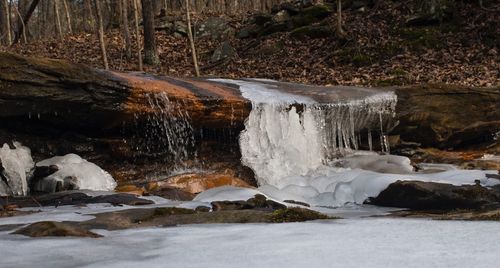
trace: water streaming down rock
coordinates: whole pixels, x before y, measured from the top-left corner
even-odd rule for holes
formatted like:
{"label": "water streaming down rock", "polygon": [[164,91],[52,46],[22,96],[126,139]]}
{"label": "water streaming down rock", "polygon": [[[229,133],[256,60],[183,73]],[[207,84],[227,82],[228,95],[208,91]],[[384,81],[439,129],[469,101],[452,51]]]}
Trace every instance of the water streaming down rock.
{"label": "water streaming down rock", "polygon": [[186,103],[170,101],[165,91],[157,93],[147,93],[146,98],[154,114],[148,116],[147,126],[137,126],[139,135],[135,140],[137,150],[147,154],[155,156],[162,155],[169,161],[174,164],[174,169],[185,168],[187,161],[191,156],[196,154],[194,145],[195,143],[194,133],[189,113],[184,108]]}

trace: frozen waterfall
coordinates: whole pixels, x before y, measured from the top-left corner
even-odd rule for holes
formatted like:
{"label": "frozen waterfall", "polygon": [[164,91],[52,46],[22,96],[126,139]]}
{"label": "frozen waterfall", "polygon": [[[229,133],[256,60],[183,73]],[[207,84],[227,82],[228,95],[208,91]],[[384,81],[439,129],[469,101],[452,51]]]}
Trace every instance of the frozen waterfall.
{"label": "frozen waterfall", "polygon": [[[415,180],[451,183],[456,185],[473,184],[475,179],[486,185],[493,184],[485,175],[485,171],[450,170],[432,174],[422,174],[414,172],[408,158],[394,155],[380,155],[371,151],[373,147],[372,132],[379,132],[381,152],[389,153],[389,146],[385,132],[392,124],[398,97],[391,91],[352,87],[331,87],[315,92],[316,88],[295,84],[253,79],[245,80],[214,79],[211,81],[237,85],[243,96],[252,102],[252,110],[245,124],[245,129],[240,136],[240,146],[243,164],[249,166],[254,172],[262,193],[278,200],[288,199],[306,202],[312,205],[333,206],[341,206],[347,203],[356,203],[361,204],[370,197],[375,197],[390,184],[398,180]],[[360,151],[359,146],[362,141],[369,145],[370,151]]]}

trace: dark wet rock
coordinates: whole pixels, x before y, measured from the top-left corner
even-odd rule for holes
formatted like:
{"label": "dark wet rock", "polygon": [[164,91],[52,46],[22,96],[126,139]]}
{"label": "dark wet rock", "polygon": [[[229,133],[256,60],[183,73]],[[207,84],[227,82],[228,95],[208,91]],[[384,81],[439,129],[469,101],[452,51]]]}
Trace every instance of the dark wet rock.
{"label": "dark wet rock", "polygon": [[211,202],[212,208],[214,211],[231,210],[239,210],[252,209],[255,207],[252,205],[245,201],[213,201],[215,202]]}
{"label": "dark wet rock", "polygon": [[408,208],[416,210],[443,209],[449,210],[462,208],[473,209],[478,209],[486,207],[499,206],[500,196],[495,194],[491,189],[477,185],[469,185],[455,186],[450,184],[416,181],[398,181],[391,184],[376,197],[370,199],[368,203],[381,206]]}
{"label": "dark wet rock", "polygon": [[252,205],[257,209],[264,209],[273,210],[282,209],[286,208],[286,205],[280,203],[266,198],[264,195],[258,194],[252,198],[248,199],[247,202],[248,203]]}
{"label": "dark wet rock", "polygon": [[267,210],[271,210],[283,209],[287,206],[275,201],[267,199],[264,195],[257,194],[255,197],[251,198],[246,201],[241,200],[239,201],[215,201],[211,203],[213,211],[232,210],[244,210],[248,209]]}
{"label": "dark wet rock", "polygon": [[172,187],[163,187],[159,188],[156,188],[147,192],[149,193],[147,194],[152,195],[159,196],[168,199],[173,200],[186,201],[190,201],[194,199],[195,195],[195,194],[184,191],[181,189],[176,188]]}
{"label": "dark wet rock", "polygon": [[195,208],[195,211],[198,212],[210,212],[211,208],[206,206],[199,206]]}
{"label": "dark wet rock", "polygon": [[284,200],[283,202],[291,204],[299,205],[307,207],[310,207],[310,205],[304,202],[292,200]]}
{"label": "dark wet rock", "polygon": [[86,203],[109,203],[113,205],[129,205],[133,206],[144,205],[154,204],[154,202],[150,200],[139,198],[134,195],[130,194],[120,193],[119,194],[115,194],[98,196],[90,198],[88,202]]}
{"label": "dark wet rock", "polygon": [[288,222],[300,222],[313,220],[324,219],[329,219],[330,217],[315,211],[307,209],[294,207],[295,208],[290,208],[280,209],[273,212],[271,216],[271,222],[279,223]]}
{"label": "dark wet rock", "polygon": [[46,177],[58,171],[59,169],[60,168],[56,165],[52,165],[48,166],[35,166],[34,175],[33,179],[38,179]]}
{"label": "dark wet rock", "polygon": [[68,236],[79,237],[98,238],[102,236],[82,228],[80,228],[72,224],[68,224],[59,222],[48,221],[44,221],[31,224],[12,233],[13,234],[18,234],[33,237],[66,237]]}
{"label": "dark wet rock", "polygon": [[109,203],[115,205],[145,205],[152,204],[155,202],[145,199],[139,198],[134,195],[121,193],[115,194],[97,196],[93,197],[82,192],[69,191],[65,192],[61,192],[50,194],[35,196],[6,198],[0,196],[0,205],[8,204],[15,205],[21,208],[26,207],[52,206],[75,205],[80,205],[94,203]]}
{"label": "dark wet rock", "polygon": [[419,143],[423,146],[434,147],[445,149],[458,149],[483,144],[494,143],[495,134],[500,132],[500,88],[474,88],[446,85],[429,85],[425,86],[408,87],[396,89],[396,93],[398,97],[396,116],[400,123],[390,134],[399,135],[402,141]]}

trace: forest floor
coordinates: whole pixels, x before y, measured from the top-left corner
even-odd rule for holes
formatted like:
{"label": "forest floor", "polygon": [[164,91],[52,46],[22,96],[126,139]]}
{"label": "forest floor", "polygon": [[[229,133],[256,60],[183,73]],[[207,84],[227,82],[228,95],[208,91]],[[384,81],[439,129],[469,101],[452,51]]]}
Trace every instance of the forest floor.
{"label": "forest floor", "polygon": [[[456,8],[456,14],[451,20],[432,26],[409,27],[404,24],[411,14],[406,5],[385,1],[377,8],[362,12],[350,10],[344,12],[344,27],[347,37],[338,39],[335,35],[324,38],[293,39],[288,32],[279,32],[263,37],[247,39],[211,40],[205,39],[196,41],[203,76],[212,76],[233,78],[244,77],[255,77],[324,85],[350,85],[383,86],[428,83],[442,83],[469,86],[498,86],[500,82],[500,43],[499,12],[481,9],[472,4],[460,3]],[[64,59],[102,68],[102,61],[97,34],[80,33],[65,37],[63,41],[52,38],[0,49],[28,56],[39,56]],[[187,38],[170,35],[162,31],[156,31],[161,65],[155,67],[147,66],[146,71],[167,76],[195,76]],[[137,59],[127,60],[124,56],[122,38],[118,29],[111,29],[105,34],[111,70],[137,71]],[[215,65],[209,62],[213,52],[223,41],[229,41],[236,50],[236,55],[222,64]],[[242,28],[247,18],[243,16],[238,18],[227,18],[236,30]],[[334,29],[336,18],[334,14],[325,20]]]}

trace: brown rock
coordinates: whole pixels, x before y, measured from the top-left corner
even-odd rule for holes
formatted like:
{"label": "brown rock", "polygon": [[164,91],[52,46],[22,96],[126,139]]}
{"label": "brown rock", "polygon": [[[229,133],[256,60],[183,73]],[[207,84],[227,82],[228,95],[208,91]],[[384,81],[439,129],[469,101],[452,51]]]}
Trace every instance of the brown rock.
{"label": "brown rock", "polygon": [[69,236],[78,237],[82,237],[95,238],[102,237],[101,235],[94,233],[82,228],[77,226],[59,222],[48,221],[44,221],[31,224],[12,233],[33,237],[48,237],[52,236],[63,237]]}
{"label": "brown rock", "polygon": [[225,174],[201,174],[191,173],[189,174],[183,174],[172,177],[165,181],[158,182],[157,185],[161,187],[170,187],[177,188],[190,193],[196,194],[209,189],[217,187],[229,185],[232,186],[254,188],[244,181],[238,178]]}
{"label": "brown rock", "polygon": [[134,185],[123,185],[116,187],[115,190],[117,192],[127,193],[137,195],[139,196],[144,195],[145,191],[145,189],[141,187],[141,188],[138,187]]}
{"label": "brown rock", "polygon": [[494,134],[500,131],[500,88],[474,88],[446,85],[427,85],[401,88],[395,89],[398,97],[397,112],[396,118],[401,122],[391,133],[395,135],[400,135],[402,141],[419,143],[423,146],[431,146],[445,149],[452,148],[461,148],[482,143],[493,142]]}

